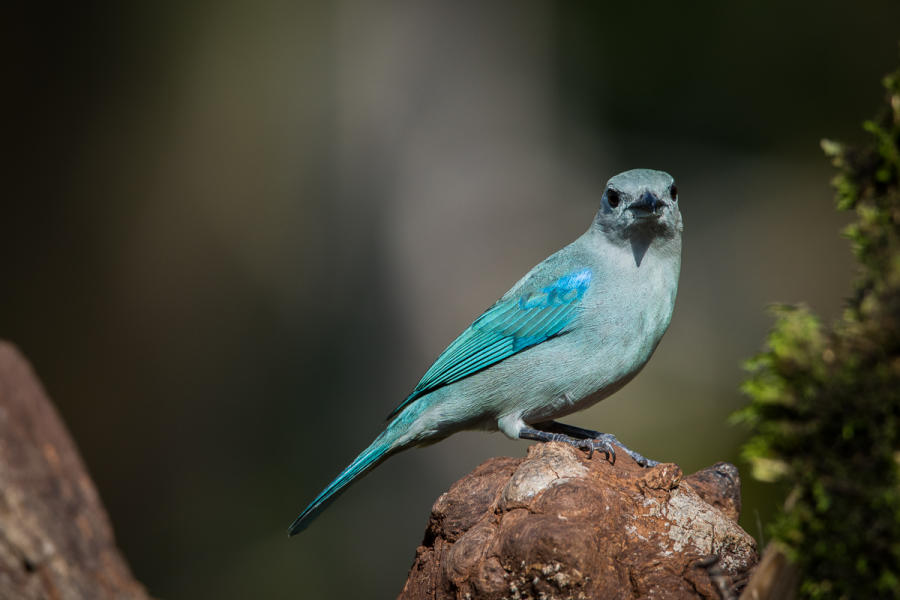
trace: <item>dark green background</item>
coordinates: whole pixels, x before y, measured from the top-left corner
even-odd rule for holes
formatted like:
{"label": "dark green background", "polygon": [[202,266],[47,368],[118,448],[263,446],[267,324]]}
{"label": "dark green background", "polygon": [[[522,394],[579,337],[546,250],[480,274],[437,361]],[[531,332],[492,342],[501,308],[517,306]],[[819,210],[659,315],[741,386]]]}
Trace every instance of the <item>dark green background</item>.
{"label": "dark green background", "polygon": [[[304,534],[288,542],[284,529],[313,495],[377,434],[386,414],[406,395],[442,347],[532,265],[586,229],[608,176],[633,166],[665,169],[678,179],[686,228],[681,288],[671,329],[643,374],[619,394],[569,421],[613,433],[648,456],[677,462],[688,472],[720,460],[736,461],[745,432],[725,422],[742,403],[740,362],[758,349],[771,322],[763,310],[772,301],[806,301],[827,319],[838,315],[854,269],[828,185],[832,170],[817,146],[821,137],[860,140],[859,123],[880,102],[880,77],[897,65],[900,3],[637,3],[612,10],[599,3],[359,2],[263,2],[44,5],[9,19],[11,157],[1,222],[0,334],[27,353],[71,428],[97,483],[131,567],[154,595],[165,598],[389,597],[399,592],[434,499],[452,482],[491,455],[522,455],[526,444],[478,432],[394,458],[348,492]],[[746,482],[744,526],[756,536],[780,498],[774,490]]]}

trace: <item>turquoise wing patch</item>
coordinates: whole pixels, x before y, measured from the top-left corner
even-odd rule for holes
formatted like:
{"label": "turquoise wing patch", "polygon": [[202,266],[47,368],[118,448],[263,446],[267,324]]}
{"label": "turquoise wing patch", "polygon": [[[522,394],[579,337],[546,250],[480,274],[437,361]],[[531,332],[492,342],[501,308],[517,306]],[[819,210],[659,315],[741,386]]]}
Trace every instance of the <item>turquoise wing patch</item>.
{"label": "turquoise wing patch", "polygon": [[428,370],[413,391],[387,418],[392,418],[415,399],[442,386],[456,382],[537,344],[564,333],[577,316],[583,296],[590,285],[592,273],[588,267],[563,276],[538,292],[526,294],[498,302],[479,317],[453,342],[449,345]]}

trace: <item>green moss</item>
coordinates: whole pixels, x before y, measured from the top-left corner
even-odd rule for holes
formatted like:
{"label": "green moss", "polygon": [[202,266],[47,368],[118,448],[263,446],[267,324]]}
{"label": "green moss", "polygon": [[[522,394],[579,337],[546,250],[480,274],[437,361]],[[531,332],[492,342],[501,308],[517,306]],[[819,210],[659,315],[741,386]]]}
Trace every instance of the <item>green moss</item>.
{"label": "green moss", "polygon": [[838,209],[855,211],[857,219],[844,232],[859,263],[859,273],[842,319],[828,328],[804,306],[779,306],[774,309],[776,321],[763,352],[746,363],[750,375],[743,388],[751,403],[734,417],[749,426],[754,434],[743,450],[758,479],[784,482],[791,491],[770,532],[785,546],[801,572],[801,598],[900,598],[900,322],[900,84],[900,71],[885,78],[888,105],[879,117],[863,125],[872,142],[857,150],[826,139],[821,145],[839,172],[833,181]]}

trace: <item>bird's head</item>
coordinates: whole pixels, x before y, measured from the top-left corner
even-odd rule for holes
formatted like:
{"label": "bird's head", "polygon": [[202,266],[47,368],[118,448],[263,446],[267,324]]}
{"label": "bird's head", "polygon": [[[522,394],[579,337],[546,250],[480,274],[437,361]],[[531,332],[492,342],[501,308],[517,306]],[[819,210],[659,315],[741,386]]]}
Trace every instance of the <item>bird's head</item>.
{"label": "bird's head", "polygon": [[624,239],[655,237],[670,238],[680,236],[683,225],[678,203],[678,190],[671,175],[662,171],[646,169],[633,169],[614,176],[607,183],[602,199],[600,208],[594,221],[594,228],[601,230],[608,236],[613,235]]}

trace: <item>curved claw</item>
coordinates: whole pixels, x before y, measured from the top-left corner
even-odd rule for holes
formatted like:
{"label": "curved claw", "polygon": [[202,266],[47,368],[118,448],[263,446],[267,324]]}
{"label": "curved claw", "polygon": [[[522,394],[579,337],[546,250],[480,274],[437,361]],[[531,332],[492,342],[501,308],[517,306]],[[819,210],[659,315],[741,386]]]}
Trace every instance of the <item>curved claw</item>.
{"label": "curved claw", "polygon": [[607,459],[611,464],[615,464],[616,460],[616,452],[612,444],[605,440],[599,439],[583,439],[579,445],[579,447],[588,451],[588,458],[592,460],[595,449],[603,451]]}
{"label": "curved claw", "polygon": [[592,443],[588,440],[584,440],[579,444],[579,448],[584,449],[586,448],[588,452],[588,458],[589,460],[593,458],[594,448]]}

